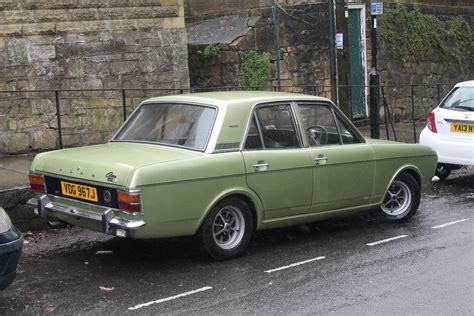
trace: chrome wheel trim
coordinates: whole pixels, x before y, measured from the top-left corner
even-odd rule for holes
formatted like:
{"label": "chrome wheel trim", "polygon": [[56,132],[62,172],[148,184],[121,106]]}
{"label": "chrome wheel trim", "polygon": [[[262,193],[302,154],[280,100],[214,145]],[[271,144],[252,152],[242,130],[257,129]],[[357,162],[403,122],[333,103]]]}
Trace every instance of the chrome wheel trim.
{"label": "chrome wheel trim", "polygon": [[395,180],[390,186],[388,190],[387,194],[381,206],[381,210],[388,215],[397,216],[402,214],[407,211],[411,203],[412,198],[412,194],[407,184],[401,181]]}
{"label": "chrome wheel trim", "polygon": [[242,239],[245,232],[245,220],[241,210],[239,208],[232,206],[226,206],[219,210],[214,218],[212,226],[212,231],[214,240],[219,247],[226,250],[231,249],[239,245]]}

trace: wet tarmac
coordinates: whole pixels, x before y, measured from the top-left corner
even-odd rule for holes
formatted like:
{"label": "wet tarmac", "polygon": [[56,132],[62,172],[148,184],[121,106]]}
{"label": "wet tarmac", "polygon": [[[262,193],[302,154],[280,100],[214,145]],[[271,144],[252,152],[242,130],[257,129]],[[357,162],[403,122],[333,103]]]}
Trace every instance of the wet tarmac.
{"label": "wet tarmac", "polygon": [[0,314],[28,313],[53,314],[75,313],[88,314],[160,313],[173,314],[222,314],[226,313],[291,314],[424,314],[474,314],[474,168],[456,171],[446,181],[433,183],[430,189],[423,194],[419,212],[410,222],[403,224],[378,223],[370,214],[289,228],[257,232],[245,256],[226,262],[215,262],[208,259],[201,251],[193,238],[174,239],[154,241],[135,241],[116,238],[76,228],[34,232],[25,245],[18,276],[14,284],[0,294]]}

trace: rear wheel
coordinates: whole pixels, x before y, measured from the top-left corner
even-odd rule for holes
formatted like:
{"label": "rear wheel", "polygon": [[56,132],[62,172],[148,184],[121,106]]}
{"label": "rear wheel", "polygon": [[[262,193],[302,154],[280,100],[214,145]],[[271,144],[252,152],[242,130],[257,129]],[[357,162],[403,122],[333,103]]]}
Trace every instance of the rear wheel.
{"label": "rear wheel", "polygon": [[401,173],[391,184],[387,192],[383,202],[379,209],[379,215],[385,220],[391,222],[401,222],[406,221],[414,215],[418,209],[420,201],[420,187],[418,183],[414,178],[414,177],[407,173]]}
{"label": "rear wheel", "polygon": [[435,175],[441,180],[445,180],[450,174],[452,170],[452,169],[449,165],[440,163],[438,163],[435,171]]}
{"label": "rear wheel", "polygon": [[217,260],[225,260],[237,257],[243,254],[250,240],[253,230],[253,223],[251,211],[246,202],[238,198],[228,198],[218,203],[211,211],[203,223],[200,232],[201,243],[205,251],[213,258]]}

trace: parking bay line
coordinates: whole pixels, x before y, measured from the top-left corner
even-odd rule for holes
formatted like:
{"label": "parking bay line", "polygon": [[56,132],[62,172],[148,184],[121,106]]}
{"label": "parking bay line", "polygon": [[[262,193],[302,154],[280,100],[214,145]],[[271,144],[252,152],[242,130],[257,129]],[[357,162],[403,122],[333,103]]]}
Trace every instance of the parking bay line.
{"label": "parking bay line", "polygon": [[186,292],[173,296],[145,303],[136,305],[132,307],[128,307],[128,310],[134,310],[149,306],[154,304],[158,304],[172,300],[187,296],[194,294],[212,289],[212,287],[208,286],[206,286],[201,288],[194,290]]}
{"label": "parking bay line", "polygon": [[315,261],[324,259],[327,257],[321,256],[319,257],[318,257],[302,261],[288,265],[264,271],[264,272],[269,273],[270,273],[286,269],[297,266],[301,265]]}
{"label": "parking bay line", "polygon": [[449,222],[444,224],[438,225],[431,227],[434,229],[443,228],[443,227],[459,223],[464,222],[470,220],[468,219],[460,219],[462,220],[452,221],[454,222]]}
{"label": "parking bay line", "polygon": [[368,243],[365,245],[369,246],[373,246],[388,242],[399,239],[408,237],[408,235],[400,235],[398,236],[389,238],[381,240],[374,242]]}

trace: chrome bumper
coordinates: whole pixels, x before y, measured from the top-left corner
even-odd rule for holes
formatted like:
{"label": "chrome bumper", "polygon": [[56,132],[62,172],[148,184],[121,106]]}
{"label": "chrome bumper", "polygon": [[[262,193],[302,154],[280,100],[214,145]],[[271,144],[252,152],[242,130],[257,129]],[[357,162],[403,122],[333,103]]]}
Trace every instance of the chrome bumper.
{"label": "chrome bumper", "polygon": [[145,225],[145,221],[141,220],[130,220],[119,217],[114,214],[114,209],[106,209],[103,213],[98,213],[75,207],[65,206],[56,202],[52,202],[47,195],[43,195],[38,198],[33,198],[28,201],[28,204],[35,207],[34,212],[38,215],[45,218],[57,218],[61,220],[63,218],[68,218],[76,220],[83,220],[97,224],[99,224],[102,232],[120,237],[134,237],[136,231]]}

